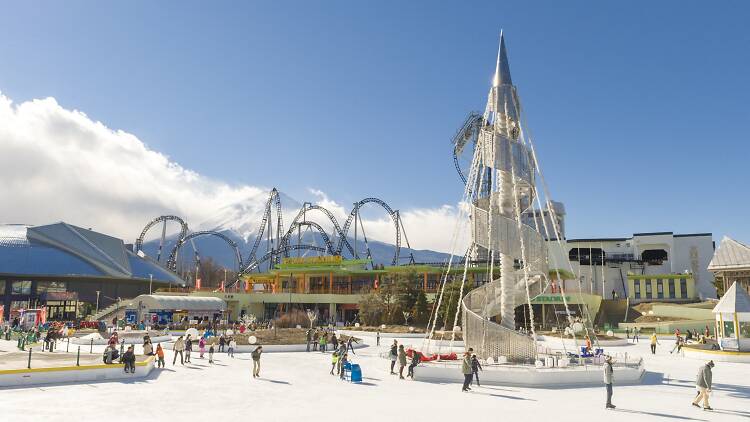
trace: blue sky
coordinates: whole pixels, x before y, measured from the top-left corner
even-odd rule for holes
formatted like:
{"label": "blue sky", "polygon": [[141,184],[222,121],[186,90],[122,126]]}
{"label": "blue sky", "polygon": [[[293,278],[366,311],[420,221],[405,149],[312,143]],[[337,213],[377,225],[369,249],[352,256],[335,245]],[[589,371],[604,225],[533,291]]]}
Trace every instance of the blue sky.
{"label": "blue sky", "polygon": [[470,110],[482,110],[494,67],[499,29],[505,29],[512,71],[553,197],[567,204],[569,237],[620,236],[642,231],[711,232],[750,241],[747,156],[749,151],[750,32],[746,31],[750,8],[746,3],[662,2],[321,2],[142,2],[95,2],[5,3],[0,11],[0,92],[17,102],[53,96],[63,108],[80,110],[111,128],[126,130],[178,163],[201,174],[233,184],[276,187],[301,200],[309,199],[308,188],[321,189],[344,205],[367,196],[381,197],[399,209],[438,207],[458,201],[462,187],[452,165],[450,138]]}

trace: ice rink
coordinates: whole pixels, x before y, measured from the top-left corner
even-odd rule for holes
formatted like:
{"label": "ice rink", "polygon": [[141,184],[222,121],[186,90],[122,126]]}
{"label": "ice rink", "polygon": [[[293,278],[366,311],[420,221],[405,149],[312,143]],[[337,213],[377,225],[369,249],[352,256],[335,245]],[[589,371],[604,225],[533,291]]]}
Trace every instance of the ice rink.
{"label": "ice rink", "polygon": [[[662,420],[689,421],[727,421],[750,420],[750,365],[717,362],[713,372],[714,386],[711,398],[713,413],[692,407],[690,403],[695,394],[694,382],[698,368],[705,362],[668,354],[673,342],[664,337],[655,357],[650,354],[647,340],[635,345],[606,348],[607,353],[624,352],[645,357],[646,374],[642,385],[618,387],[615,382],[613,403],[619,407],[615,410],[604,410],[605,393],[603,387],[591,388],[538,389],[494,386],[476,387],[469,393],[462,393],[460,384],[434,384],[400,379],[389,374],[389,362],[377,356],[386,350],[392,339],[383,338],[380,348],[373,346],[358,350],[352,360],[362,366],[364,383],[350,384],[330,375],[331,353],[265,353],[262,358],[261,378],[253,379],[251,375],[252,362],[249,354],[237,354],[234,359],[218,353],[213,366],[193,352],[193,364],[172,365],[172,352],[167,350],[167,368],[154,370],[148,378],[126,382],[50,385],[0,390],[1,421],[118,421],[239,420],[284,421],[305,419],[312,420],[381,421],[385,420],[434,421],[463,420],[541,420],[570,421],[595,420],[618,421]],[[421,345],[420,339],[404,339],[404,344]],[[376,339],[365,337],[365,342],[374,346]]]}

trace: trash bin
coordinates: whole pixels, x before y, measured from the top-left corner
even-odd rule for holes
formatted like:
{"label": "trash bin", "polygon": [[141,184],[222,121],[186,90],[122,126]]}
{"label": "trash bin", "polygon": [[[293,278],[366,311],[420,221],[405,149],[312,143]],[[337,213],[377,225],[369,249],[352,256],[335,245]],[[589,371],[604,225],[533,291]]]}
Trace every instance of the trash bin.
{"label": "trash bin", "polygon": [[362,382],[362,374],[361,369],[359,364],[352,364],[351,367],[351,382],[355,383],[359,383]]}

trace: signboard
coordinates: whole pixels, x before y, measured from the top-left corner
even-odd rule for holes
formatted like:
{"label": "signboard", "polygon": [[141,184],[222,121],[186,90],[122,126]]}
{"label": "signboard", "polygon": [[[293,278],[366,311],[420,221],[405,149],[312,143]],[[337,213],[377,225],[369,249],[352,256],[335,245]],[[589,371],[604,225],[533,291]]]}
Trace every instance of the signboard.
{"label": "signboard", "polygon": [[342,256],[338,255],[330,255],[328,256],[322,256],[300,257],[291,257],[283,258],[282,264],[286,265],[340,265],[343,261]]}
{"label": "signboard", "polygon": [[531,303],[538,304],[562,304],[566,302],[571,304],[571,297],[566,295],[563,300],[563,295],[540,295],[533,299]]}

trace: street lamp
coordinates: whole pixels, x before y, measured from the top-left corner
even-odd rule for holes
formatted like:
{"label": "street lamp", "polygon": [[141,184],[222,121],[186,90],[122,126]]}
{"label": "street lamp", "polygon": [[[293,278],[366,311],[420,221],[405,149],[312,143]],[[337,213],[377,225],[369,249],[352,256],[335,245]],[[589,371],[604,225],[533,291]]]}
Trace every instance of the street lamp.
{"label": "street lamp", "polygon": [[150,279],[149,288],[149,294],[152,294],[152,290],[153,276],[152,274],[149,274]]}
{"label": "street lamp", "polygon": [[100,291],[97,290],[96,293],[96,310],[95,314],[98,314],[99,305],[99,301]]}

